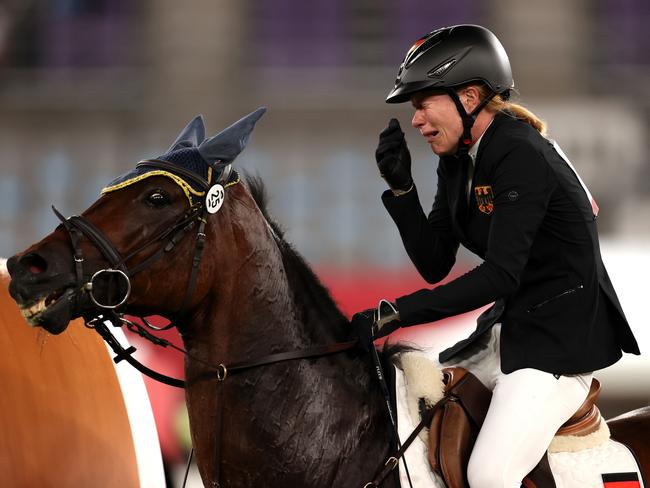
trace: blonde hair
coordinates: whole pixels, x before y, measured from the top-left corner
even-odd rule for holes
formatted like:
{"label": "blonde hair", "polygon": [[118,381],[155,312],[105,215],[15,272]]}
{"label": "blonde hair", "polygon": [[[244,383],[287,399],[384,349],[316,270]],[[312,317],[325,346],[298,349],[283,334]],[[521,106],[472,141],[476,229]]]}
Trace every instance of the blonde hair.
{"label": "blonde hair", "polygon": [[[497,93],[488,103],[486,107],[487,110],[493,112],[510,112],[518,119],[526,122],[534,128],[543,136],[547,136],[547,124],[530,110],[523,106],[503,99],[501,95]],[[481,99],[489,95],[489,90],[486,86],[481,84],[482,85],[473,85],[479,92]]]}

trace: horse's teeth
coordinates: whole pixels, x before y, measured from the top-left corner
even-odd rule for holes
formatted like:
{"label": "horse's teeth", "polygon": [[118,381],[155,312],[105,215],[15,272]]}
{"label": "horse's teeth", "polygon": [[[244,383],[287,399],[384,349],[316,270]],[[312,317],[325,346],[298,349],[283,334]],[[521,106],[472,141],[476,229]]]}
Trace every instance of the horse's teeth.
{"label": "horse's teeth", "polygon": [[33,305],[27,308],[21,308],[20,310],[22,314],[27,321],[31,325],[36,325],[37,321],[33,320],[38,314],[45,310],[46,306],[45,305],[45,298],[43,298]]}

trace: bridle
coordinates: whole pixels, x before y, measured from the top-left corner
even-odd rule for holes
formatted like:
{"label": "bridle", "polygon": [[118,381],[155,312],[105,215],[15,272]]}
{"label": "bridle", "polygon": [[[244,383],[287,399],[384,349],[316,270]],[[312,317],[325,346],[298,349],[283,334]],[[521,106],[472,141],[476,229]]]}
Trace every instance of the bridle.
{"label": "bridle", "polygon": [[[72,246],[75,265],[74,282],[79,306],[79,293],[87,292],[94,306],[104,309],[117,309],[127,302],[131,288],[130,281],[132,277],[150,266],[175,248],[192,228],[197,227],[191,273],[180,309],[174,316],[181,319],[184,315],[185,309],[193,293],[206,238],[205,231],[207,213],[203,202],[192,204],[184,214],[168,227],[139,246],[126,256],[122,256],[106,235],[83,216],[73,216],[66,219],[56,208],[52,207],[55,214],[69,234]],[[155,169],[178,173],[196,185],[205,193],[210,187],[210,183],[192,172],[166,161],[153,159],[140,162],[136,167]],[[84,256],[79,242],[84,235],[109,263],[109,267],[95,272],[89,277],[84,272]],[[104,279],[108,281],[112,278],[117,278],[124,283],[124,295],[112,303],[99,302],[94,293],[97,283]],[[142,262],[131,268],[126,265],[131,259],[155,243],[162,243],[158,250]],[[220,175],[217,183],[221,184],[224,178],[230,178],[231,166],[227,165]]]}
{"label": "bridle", "polygon": [[[206,239],[207,212],[203,201],[193,204],[175,221],[125,256],[121,255],[109,238],[91,222],[82,216],[65,217],[53,206],[53,211],[69,235],[72,247],[75,268],[73,276],[65,278],[68,289],[60,299],[72,302],[72,308],[83,315],[87,327],[95,329],[116,353],[116,362],[124,359],[142,373],[168,385],[183,388],[184,382],[149,369],[132,356],[135,348],[124,349],[109,330],[104,321],[126,327],[158,345],[179,349],[168,341],[155,337],[140,325],[125,318],[117,311],[127,303],[131,290],[131,279],[138,273],[148,268],[167,254],[171,253],[193,228],[197,227],[190,274],[183,299],[178,311],[173,314],[170,324],[164,327],[155,327],[142,317],[143,324],[154,330],[167,330],[183,319],[194,291]],[[205,193],[211,188],[210,183],[196,174],[170,162],[158,159],[148,159],[137,164],[136,169],[160,170],[177,174]],[[84,271],[85,258],[81,246],[82,237],[87,238],[106,260],[109,266],[89,274]],[[153,254],[133,267],[127,266],[131,259],[157,242],[160,246]],[[102,286],[109,289],[117,287],[118,297],[111,300],[97,299],[96,290]],[[223,164],[216,183],[228,187],[228,181],[233,174],[232,166]],[[97,314],[97,309],[102,311],[101,315]]]}

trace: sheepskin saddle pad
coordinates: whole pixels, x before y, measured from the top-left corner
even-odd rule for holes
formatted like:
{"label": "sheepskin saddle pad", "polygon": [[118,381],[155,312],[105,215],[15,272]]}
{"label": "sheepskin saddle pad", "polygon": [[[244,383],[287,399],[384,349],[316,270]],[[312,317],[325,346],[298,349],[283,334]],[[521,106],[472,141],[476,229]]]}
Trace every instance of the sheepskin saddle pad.
{"label": "sheepskin saddle pad", "polygon": [[[429,429],[425,429],[407,451],[400,465],[400,478],[403,486],[409,486],[409,477],[413,487],[445,487],[450,488],[467,487],[466,466],[475,440],[488,407],[491,393],[476,377],[462,368],[443,368],[423,352],[408,351],[393,358],[398,416],[398,431],[402,442],[408,437],[426,410],[432,408],[447,395],[454,397],[438,406]],[[571,419],[561,427],[549,447],[547,455],[523,483],[528,488],[567,487],[604,487],[605,480],[623,476],[634,477],[642,488],[642,479],[636,460],[627,447],[611,439],[608,427],[595,404],[600,388],[598,381],[594,380],[587,398]]]}

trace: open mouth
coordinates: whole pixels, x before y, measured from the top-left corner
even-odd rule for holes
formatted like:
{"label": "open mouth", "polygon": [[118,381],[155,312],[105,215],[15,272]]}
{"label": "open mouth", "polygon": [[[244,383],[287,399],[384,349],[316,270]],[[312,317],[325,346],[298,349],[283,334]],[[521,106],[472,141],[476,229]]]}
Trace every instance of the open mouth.
{"label": "open mouth", "polygon": [[40,319],[43,313],[63,295],[64,290],[58,290],[33,302],[29,305],[20,306],[19,308],[21,313],[28,323],[33,326],[40,325]]}
{"label": "open mouth", "polygon": [[436,137],[439,133],[439,131],[433,131],[431,132],[426,134],[425,136],[428,142],[432,142]]}

